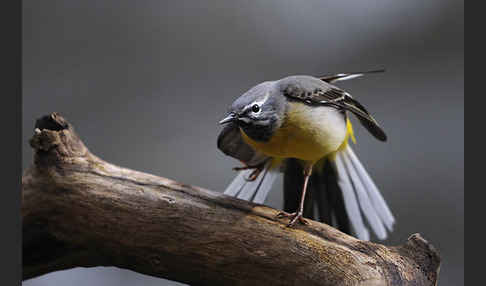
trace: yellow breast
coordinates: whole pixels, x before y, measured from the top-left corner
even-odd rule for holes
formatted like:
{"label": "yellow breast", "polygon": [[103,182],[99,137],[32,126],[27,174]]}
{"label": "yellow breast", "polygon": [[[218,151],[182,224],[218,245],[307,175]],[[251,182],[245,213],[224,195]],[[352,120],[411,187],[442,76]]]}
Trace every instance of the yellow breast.
{"label": "yellow breast", "polygon": [[346,122],[343,115],[333,108],[325,106],[313,107],[308,106],[302,103],[294,102],[288,102],[289,107],[282,125],[272,136],[268,142],[262,142],[256,141],[250,138],[240,128],[244,141],[257,150],[271,157],[286,158],[295,158],[314,162],[334,152],[346,141],[348,133],[352,131],[351,127],[347,130]]}

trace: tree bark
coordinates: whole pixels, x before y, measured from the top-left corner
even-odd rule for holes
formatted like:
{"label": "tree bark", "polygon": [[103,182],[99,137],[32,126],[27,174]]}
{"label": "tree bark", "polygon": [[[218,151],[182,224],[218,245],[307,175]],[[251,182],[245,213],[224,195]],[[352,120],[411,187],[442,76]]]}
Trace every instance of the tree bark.
{"label": "tree bark", "polygon": [[23,280],[54,271],[76,267],[114,266],[149,275],[199,285],[436,285],[441,260],[436,250],[418,234],[412,235],[404,245],[389,247],[351,237],[327,225],[313,221],[309,224],[288,228],[285,220],[276,219],[277,210],[152,175],[119,167],[104,161],[90,153],[68,122],[56,112],[37,120],[34,135],[30,143],[35,152],[33,165],[24,172],[22,179],[23,257]]}

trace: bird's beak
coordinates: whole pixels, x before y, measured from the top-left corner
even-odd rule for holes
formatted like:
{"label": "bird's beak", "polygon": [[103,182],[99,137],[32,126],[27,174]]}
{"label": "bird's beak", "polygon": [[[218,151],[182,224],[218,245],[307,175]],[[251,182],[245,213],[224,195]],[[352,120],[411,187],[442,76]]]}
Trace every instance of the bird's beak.
{"label": "bird's beak", "polygon": [[230,114],[220,121],[219,124],[224,124],[238,120],[237,119],[237,117],[235,113],[230,113]]}

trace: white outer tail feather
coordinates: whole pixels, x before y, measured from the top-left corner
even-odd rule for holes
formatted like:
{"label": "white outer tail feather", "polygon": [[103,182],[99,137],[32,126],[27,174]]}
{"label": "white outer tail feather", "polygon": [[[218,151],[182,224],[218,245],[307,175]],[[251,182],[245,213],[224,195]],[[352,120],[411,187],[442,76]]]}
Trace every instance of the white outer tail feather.
{"label": "white outer tail feather", "polygon": [[257,179],[253,181],[247,181],[246,178],[248,178],[253,171],[254,170],[244,170],[239,172],[239,173],[233,180],[224,192],[224,194],[236,197],[242,199],[255,202],[260,204],[264,202],[274,182],[278,175],[278,166],[272,166],[272,160],[269,160],[265,165],[264,169]]}
{"label": "white outer tail feather", "polygon": [[362,182],[350,160],[346,150],[344,150],[344,163],[346,167],[347,171],[357,195],[359,204],[363,213],[370,225],[373,230],[376,234],[378,238],[382,240],[386,238],[387,235],[385,227],[382,221],[378,216],[374,207]]}
{"label": "white outer tail feather", "polygon": [[384,199],[380,192],[371,178],[355,154],[352,148],[348,147],[347,150],[351,160],[367,190],[372,202],[380,217],[383,221],[390,232],[393,231],[393,224],[395,223],[395,219]]}
{"label": "white outer tail feather", "polygon": [[[343,150],[337,153],[334,165],[338,175],[338,183],[342,191],[346,210],[352,226],[358,238],[364,240],[369,240],[369,234],[366,226],[364,225],[361,214],[362,213],[373,230],[379,239],[386,239],[387,235],[385,227],[391,232],[395,220],[379,191],[353,151],[349,145]],[[357,194],[360,207],[359,209],[355,193]]]}
{"label": "white outer tail feather", "polygon": [[278,171],[274,168],[269,168],[265,178],[263,180],[260,186],[253,199],[253,202],[260,204],[263,204],[275,180],[278,176],[279,175]]}
{"label": "white outer tail feather", "polygon": [[334,164],[338,179],[338,184],[341,190],[343,196],[345,209],[351,224],[351,226],[354,231],[359,239],[365,240],[369,240],[370,236],[369,232],[364,223],[362,219],[361,213],[358,205],[357,200],[350,178],[344,165],[342,157],[342,153],[338,153],[335,159]]}
{"label": "white outer tail feather", "polygon": [[251,170],[244,170],[239,172],[239,173],[227,187],[224,192],[224,194],[231,196],[236,196],[242,188],[246,182],[245,178],[251,174]]}

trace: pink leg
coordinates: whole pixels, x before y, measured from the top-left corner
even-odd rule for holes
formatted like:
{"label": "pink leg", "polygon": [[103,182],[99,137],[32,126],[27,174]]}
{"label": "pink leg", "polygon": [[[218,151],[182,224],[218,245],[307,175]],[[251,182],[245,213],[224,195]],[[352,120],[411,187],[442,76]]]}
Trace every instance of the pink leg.
{"label": "pink leg", "polygon": [[303,214],[304,204],[307,186],[310,175],[311,176],[313,164],[310,164],[304,171],[304,181],[302,193],[299,207],[297,211],[297,212],[289,214],[285,212],[281,212],[277,215],[277,219],[278,218],[288,217],[292,219],[290,221],[287,225],[288,227],[292,227],[298,219],[298,221],[303,224],[308,224],[308,222],[303,218]]}

